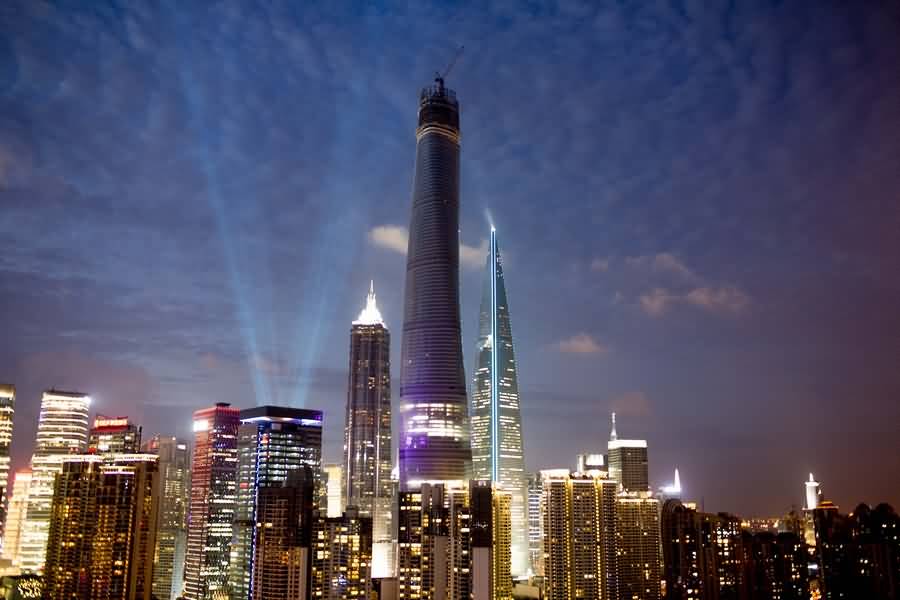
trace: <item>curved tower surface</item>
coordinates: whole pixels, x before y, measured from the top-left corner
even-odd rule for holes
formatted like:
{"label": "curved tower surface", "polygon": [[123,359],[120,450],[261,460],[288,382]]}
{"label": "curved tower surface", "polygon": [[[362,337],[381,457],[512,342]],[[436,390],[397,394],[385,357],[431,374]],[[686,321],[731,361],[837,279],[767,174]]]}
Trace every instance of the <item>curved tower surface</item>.
{"label": "curved tower surface", "polygon": [[404,317],[402,337],[400,403],[402,434],[399,451],[401,488],[416,489],[424,482],[462,481],[467,479],[471,457],[467,429],[467,399],[461,343],[459,295],[459,107],[454,93],[438,78],[435,85],[424,89],[419,98],[416,159],[407,259]]}
{"label": "curved tower surface", "polygon": [[470,416],[473,478],[493,481],[511,494],[512,562],[512,574],[524,574],[528,567],[528,532],[526,514],[527,481],[524,469],[523,445],[516,365],[509,311],[501,258],[497,242],[496,231],[492,228],[479,316],[479,332],[476,348]]}

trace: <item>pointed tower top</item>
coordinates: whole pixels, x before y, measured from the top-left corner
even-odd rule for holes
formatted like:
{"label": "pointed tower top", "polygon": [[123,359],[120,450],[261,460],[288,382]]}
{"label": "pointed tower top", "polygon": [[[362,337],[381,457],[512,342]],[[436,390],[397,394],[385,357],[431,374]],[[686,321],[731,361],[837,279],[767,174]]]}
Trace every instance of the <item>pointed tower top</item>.
{"label": "pointed tower top", "polygon": [[815,481],[814,477],[812,473],[810,473],[809,480],[810,483],[815,482]]}
{"label": "pointed tower top", "polygon": [[613,441],[617,440],[616,421],[616,412],[612,412],[611,418],[612,426],[610,436],[610,440]]}
{"label": "pointed tower top", "polygon": [[681,493],[681,487],[679,470],[676,466],[675,471],[675,473],[673,486],[677,492]]}
{"label": "pointed tower top", "polygon": [[365,308],[361,312],[357,320],[353,321],[353,325],[367,325],[384,324],[382,316],[377,307],[376,301],[376,297],[374,289],[374,280],[371,280]]}

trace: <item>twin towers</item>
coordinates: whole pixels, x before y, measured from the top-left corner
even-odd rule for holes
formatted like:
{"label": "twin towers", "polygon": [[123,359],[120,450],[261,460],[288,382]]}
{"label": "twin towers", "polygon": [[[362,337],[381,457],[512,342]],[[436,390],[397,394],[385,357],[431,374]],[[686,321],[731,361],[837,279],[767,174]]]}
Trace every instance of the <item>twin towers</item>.
{"label": "twin towers", "polygon": [[[419,101],[415,170],[407,258],[400,383],[399,485],[402,491],[416,490],[423,484],[442,484],[449,488],[467,486],[470,479],[489,480],[511,495],[512,573],[524,573],[527,567],[526,483],[516,367],[507,298],[496,234],[492,227],[480,311],[471,402],[468,397],[462,350],[459,292],[459,206],[460,150],[459,105],[454,92],[439,77],[434,86],[423,89]],[[373,289],[366,308],[352,326],[350,376],[345,437],[344,500],[375,515],[392,496],[391,467],[389,334],[376,307]]]}

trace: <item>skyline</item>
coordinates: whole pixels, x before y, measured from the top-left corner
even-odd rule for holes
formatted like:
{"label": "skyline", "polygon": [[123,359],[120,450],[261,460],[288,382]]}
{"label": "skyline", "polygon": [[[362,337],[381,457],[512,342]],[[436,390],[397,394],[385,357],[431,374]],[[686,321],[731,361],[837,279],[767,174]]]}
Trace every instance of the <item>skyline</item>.
{"label": "skyline", "polygon": [[[889,73],[899,50],[893,8],[875,3],[864,11],[810,3],[712,19],[666,6],[551,15],[542,33],[533,14],[447,10],[415,16],[362,15],[345,31],[334,24],[347,16],[244,8],[212,20],[199,8],[176,11],[36,15],[29,6],[0,15],[5,44],[0,91],[0,227],[9,247],[0,261],[0,324],[9,337],[0,354],[0,379],[18,386],[13,466],[21,468],[31,452],[41,391],[53,387],[83,391],[95,399],[92,412],[128,415],[152,434],[189,435],[191,411],[224,400],[238,407],[281,403],[325,411],[328,462],[338,461],[346,387],[346,335],[366,284],[376,278],[385,322],[396,330],[401,326],[403,267],[416,93],[451,56],[457,39],[467,47],[451,79],[463,102],[461,235],[463,364],[471,366],[489,214],[504,238],[504,257],[516,308],[516,336],[527,468],[573,466],[577,452],[603,452],[610,410],[618,412],[622,437],[647,439],[654,489],[680,467],[686,492],[715,510],[774,515],[803,500],[800,483],[812,470],[827,496],[848,510],[861,501],[900,503],[899,483],[861,474],[859,463],[900,471],[892,425],[900,419],[900,342],[897,219],[900,84]],[[566,445],[542,438],[542,428],[568,432]],[[281,29],[270,42],[266,21],[274,16]]]}

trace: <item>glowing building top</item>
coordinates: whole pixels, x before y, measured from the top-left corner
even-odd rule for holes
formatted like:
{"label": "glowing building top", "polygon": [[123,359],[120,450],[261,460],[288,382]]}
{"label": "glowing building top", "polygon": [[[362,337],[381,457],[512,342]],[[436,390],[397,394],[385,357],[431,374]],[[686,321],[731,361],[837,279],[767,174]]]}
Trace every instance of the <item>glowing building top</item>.
{"label": "glowing building top", "polygon": [[818,506],[819,500],[819,483],[814,478],[813,474],[810,472],[809,480],[805,482],[806,502],[805,508],[808,510],[814,510]]}
{"label": "glowing building top", "polygon": [[353,325],[384,325],[384,321],[376,303],[376,296],[374,290],[374,281],[370,281],[370,289],[368,294],[365,308],[360,313],[357,319],[352,322]]}

